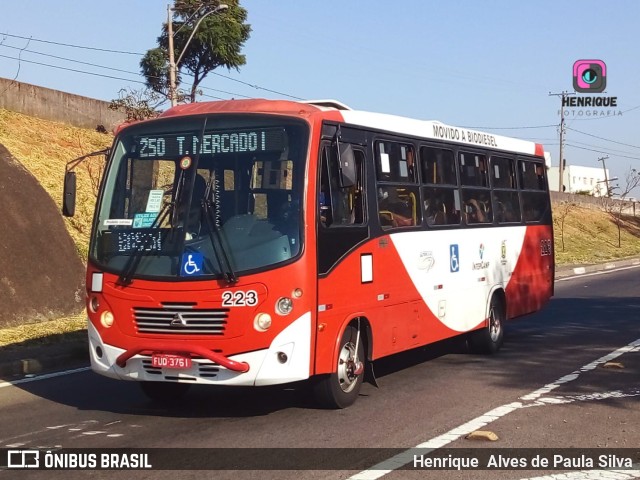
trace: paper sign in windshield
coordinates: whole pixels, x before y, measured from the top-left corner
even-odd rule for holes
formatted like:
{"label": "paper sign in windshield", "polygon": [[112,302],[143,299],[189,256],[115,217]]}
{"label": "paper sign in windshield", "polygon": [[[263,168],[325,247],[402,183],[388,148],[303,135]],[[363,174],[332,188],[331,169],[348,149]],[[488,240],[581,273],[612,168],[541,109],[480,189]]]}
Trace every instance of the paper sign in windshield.
{"label": "paper sign in windshield", "polygon": [[131,226],[133,221],[132,219],[105,219],[103,223],[104,226]]}
{"label": "paper sign in windshield", "polygon": [[133,228],[147,228],[152,227],[156,219],[158,214],[153,212],[148,213],[135,213],[133,221]]}
{"label": "paper sign in windshield", "polygon": [[164,191],[160,189],[161,190],[150,190],[146,208],[146,212],[159,212],[161,207]]}

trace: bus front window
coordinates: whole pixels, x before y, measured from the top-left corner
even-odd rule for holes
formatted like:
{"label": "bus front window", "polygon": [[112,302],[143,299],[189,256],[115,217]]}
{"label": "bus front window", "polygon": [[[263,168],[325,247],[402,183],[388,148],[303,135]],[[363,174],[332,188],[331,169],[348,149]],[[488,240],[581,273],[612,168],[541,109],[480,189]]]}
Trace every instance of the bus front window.
{"label": "bus front window", "polygon": [[225,278],[232,283],[238,274],[267,268],[294,258],[301,250],[302,239],[300,201],[302,194],[305,157],[307,153],[308,127],[299,121],[253,115],[163,119],[127,128],[118,137],[106,173],[93,232],[90,255],[97,265],[128,280],[135,278],[186,277]]}

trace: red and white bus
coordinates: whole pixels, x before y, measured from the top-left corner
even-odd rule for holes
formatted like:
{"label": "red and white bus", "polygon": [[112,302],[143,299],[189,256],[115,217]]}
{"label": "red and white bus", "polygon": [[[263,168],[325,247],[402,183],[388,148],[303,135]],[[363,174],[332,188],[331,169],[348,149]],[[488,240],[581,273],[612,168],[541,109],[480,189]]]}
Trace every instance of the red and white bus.
{"label": "red and white bus", "polygon": [[[123,126],[118,131],[109,155],[95,213],[87,269],[87,308],[92,370],[112,378],[138,381],[151,399],[180,397],[191,384],[259,386],[311,380],[319,399],[328,406],[343,408],[354,402],[373,360],[461,334],[467,335],[473,351],[496,352],[501,346],[505,321],[541,309],[553,294],[554,260],[551,212],[542,145],[428,121],[352,110],[336,101],[300,102],[254,99],[187,104],[170,109],[156,119]],[[75,209],[72,172],[66,177],[65,211]]]}

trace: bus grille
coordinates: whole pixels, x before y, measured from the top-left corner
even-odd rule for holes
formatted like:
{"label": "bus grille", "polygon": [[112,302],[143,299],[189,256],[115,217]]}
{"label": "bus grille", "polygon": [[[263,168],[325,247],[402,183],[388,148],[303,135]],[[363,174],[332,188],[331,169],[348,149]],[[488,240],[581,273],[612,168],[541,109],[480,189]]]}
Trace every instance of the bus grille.
{"label": "bus grille", "polygon": [[134,317],[138,333],[155,334],[190,335],[223,335],[225,330],[229,314],[229,309],[196,309],[189,305],[171,305],[160,308],[150,308],[134,307]]}

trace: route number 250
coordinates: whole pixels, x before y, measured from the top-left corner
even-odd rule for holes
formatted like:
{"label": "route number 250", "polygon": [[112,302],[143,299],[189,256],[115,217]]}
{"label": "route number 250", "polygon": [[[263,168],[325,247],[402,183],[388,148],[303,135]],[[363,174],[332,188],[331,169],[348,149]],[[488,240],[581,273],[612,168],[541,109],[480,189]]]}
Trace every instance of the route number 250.
{"label": "route number 250", "polygon": [[258,304],[258,296],[257,292],[252,290],[244,291],[239,290],[237,291],[224,291],[222,294],[222,307],[245,306],[254,306]]}

